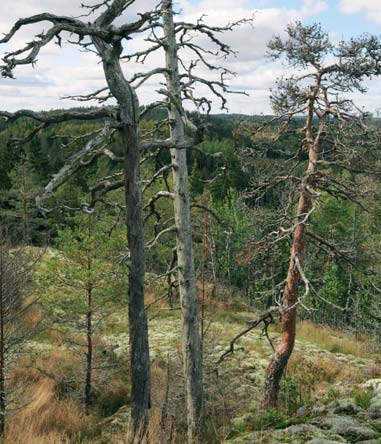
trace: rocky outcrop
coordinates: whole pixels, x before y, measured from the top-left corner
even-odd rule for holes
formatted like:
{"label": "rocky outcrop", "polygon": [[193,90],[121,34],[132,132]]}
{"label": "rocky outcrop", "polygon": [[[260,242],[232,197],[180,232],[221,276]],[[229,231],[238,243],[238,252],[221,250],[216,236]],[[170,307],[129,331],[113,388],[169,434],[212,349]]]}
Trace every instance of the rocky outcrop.
{"label": "rocky outcrop", "polygon": [[301,408],[295,419],[306,422],[278,430],[264,430],[250,433],[244,436],[237,437],[229,441],[229,444],[279,444],[283,443],[302,444],[381,444],[381,379],[369,381],[361,385],[360,390],[372,390],[372,397],[368,408],[359,407],[353,398],[338,399],[326,405],[317,405],[312,408]]}
{"label": "rocky outcrop", "polygon": [[352,441],[356,442],[362,440],[368,440],[374,438],[376,434],[373,429],[366,425],[361,424],[356,418],[349,416],[341,416],[334,414],[328,414],[327,416],[323,416],[312,420],[312,423],[318,426],[323,430],[327,430],[332,433],[347,438],[350,442]]}

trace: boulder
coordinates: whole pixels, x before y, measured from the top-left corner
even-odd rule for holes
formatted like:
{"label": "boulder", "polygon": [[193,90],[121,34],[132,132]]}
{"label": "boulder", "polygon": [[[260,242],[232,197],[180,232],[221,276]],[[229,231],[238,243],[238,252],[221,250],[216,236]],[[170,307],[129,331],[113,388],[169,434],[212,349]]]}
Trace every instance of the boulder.
{"label": "boulder", "polygon": [[320,427],[325,430],[329,430],[330,432],[355,441],[374,439],[375,433],[369,426],[363,425],[356,419],[352,417],[346,416],[332,415],[328,415],[323,417],[315,418],[311,423]]}
{"label": "boulder", "polygon": [[307,435],[312,436],[317,435],[315,436],[320,436],[324,435],[324,431],[323,431],[314,425],[312,424],[296,424],[298,425],[294,425],[287,427],[287,428],[275,431],[274,433],[279,436],[283,436],[287,435],[290,436],[305,436]]}
{"label": "boulder", "polygon": [[313,407],[311,411],[311,414],[314,416],[323,415],[321,414],[327,413],[328,407],[325,405],[317,405]]}
{"label": "boulder", "polygon": [[343,441],[335,441],[323,438],[315,438],[305,443],[308,444],[343,444]]}
{"label": "boulder", "polygon": [[335,401],[333,404],[333,412],[336,414],[341,414],[341,413],[349,415],[355,415],[361,412],[362,408],[358,406],[357,405],[353,399],[340,399],[342,400]]}
{"label": "boulder", "polygon": [[308,406],[302,406],[297,410],[296,415],[296,417],[300,418],[304,418],[304,417],[308,416],[310,409],[309,410]]}
{"label": "boulder", "polygon": [[[330,432],[322,429],[312,424],[299,424],[290,426],[285,429],[281,430],[273,431],[273,437],[281,439],[284,442],[292,442],[293,444],[300,443],[304,443],[310,440],[316,440],[312,441],[318,444],[343,443],[348,443],[345,439],[340,436]],[[272,439],[269,443],[273,444]]]}
{"label": "boulder", "polygon": [[226,444],[257,444],[261,443],[271,444],[285,444],[283,443],[275,440],[271,437],[266,434],[266,439],[264,436],[263,432],[254,432],[247,435],[238,437],[232,439],[227,441]]}
{"label": "boulder", "polygon": [[361,386],[366,389],[371,389],[374,391],[375,391],[380,388],[381,390],[381,379],[372,379],[367,381]]}
{"label": "boulder", "polygon": [[370,405],[368,409],[368,416],[373,419],[376,419],[381,418],[381,394],[377,394],[376,396],[372,398]]}
{"label": "boulder", "polygon": [[377,440],[365,440],[367,441],[362,441],[355,443],[358,444],[377,444],[380,442]]}

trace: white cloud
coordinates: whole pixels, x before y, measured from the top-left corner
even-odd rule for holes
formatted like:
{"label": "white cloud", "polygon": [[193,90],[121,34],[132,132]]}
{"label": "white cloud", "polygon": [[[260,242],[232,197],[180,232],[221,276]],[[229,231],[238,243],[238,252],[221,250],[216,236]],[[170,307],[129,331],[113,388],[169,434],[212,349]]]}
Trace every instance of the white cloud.
{"label": "white cloud", "polygon": [[328,4],[326,1],[318,0],[303,0],[302,3],[301,14],[303,18],[311,16],[323,12],[327,9],[328,9]]}
{"label": "white cloud", "polygon": [[[299,19],[303,20],[320,13],[328,8],[328,2],[320,0],[302,0],[300,9],[286,8],[271,8],[269,0],[257,1],[256,5],[262,5],[262,9],[252,9],[253,0],[234,0],[234,7],[231,0],[202,0],[196,5],[189,0],[178,0],[178,9],[183,12],[179,19],[195,20],[204,13],[209,24],[222,25],[229,21],[255,16],[254,27],[244,26],[224,35],[223,39],[239,54],[235,57],[217,61],[238,74],[231,82],[232,88],[236,90],[248,90],[250,97],[234,95],[229,97],[229,108],[231,112],[256,113],[270,111],[268,100],[269,89],[284,71],[281,66],[267,62],[265,58],[267,43],[275,33],[282,33],[287,23]],[[95,55],[80,53],[76,47],[67,44],[61,49],[52,43],[42,51],[36,68],[24,67],[16,71],[17,81],[0,80],[0,107],[12,110],[23,107],[37,109],[61,106],[72,106],[73,102],[57,100],[63,96],[73,94],[86,94],[105,85],[101,66]],[[44,11],[50,11],[57,14],[76,15],[83,13],[79,8],[80,0],[2,0],[2,13],[0,19],[0,32],[6,32],[20,15],[26,16]],[[124,64],[124,71],[129,78],[133,73],[151,68],[164,63],[163,56],[156,55],[149,58],[144,65]],[[148,83],[138,91],[141,103],[147,103],[157,99],[157,87],[156,80]],[[15,48],[30,41],[36,31],[36,27],[29,27],[22,31],[11,46]],[[138,0],[128,14],[130,18],[138,12],[147,10],[158,2],[158,0]],[[141,49],[144,43],[140,37],[126,42],[126,49],[131,52]],[[200,72],[208,76],[215,75],[203,67]],[[7,49],[0,46],[0,53]],[[189,52],[183,55],[189,58]],[[220,108],[217,102],[215,110]]]}
{"label": "white cloud", "polygon": [[380,24],[381,22],[381,4],[380,0],[341,0],[340,5],[341,11],[346,14],[364,13],[368,19],[375,23]]}

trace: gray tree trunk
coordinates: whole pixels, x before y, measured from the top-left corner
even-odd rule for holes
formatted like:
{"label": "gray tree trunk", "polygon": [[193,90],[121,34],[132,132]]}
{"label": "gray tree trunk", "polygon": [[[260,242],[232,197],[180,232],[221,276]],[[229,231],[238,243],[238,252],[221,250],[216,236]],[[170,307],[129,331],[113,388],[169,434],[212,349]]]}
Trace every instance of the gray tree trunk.
{"label": "gray tree trunk", "polygon": [[[187,400],[188,444],[201,443],[204,431],[204,406],[203,383],[201,351],[198,318],[198,313],[192,235],[186,149],[171,149],[172,166],[174,186],[174,202],[175,222],[177,229],[177,248],[179,288],[183,321],[183,332],[182,341]],[[167,87],[170,94],[176,101],[176,106],[172,101],[170,105],[169,116],[171,127],[171,139],[176,142],[184,142],[185,137],[183,120],[180,111],[182,105],[178,61],[177,45],[173,17],[173,7],[172,0],[166,0],[163,4],[163,19],[166,44],[165,50],[167,74],[166,72]]]}
{"label": "gray tree trunk", "polygon": [[151,405],[150,390],[150,365],[147,318],[144,301],[145,250],[144,245],[144,229],[142,205],[142,190],[140,172],[140,153],[138,135],[139,103],[135,92],[124,77],[120,64],[119,57],[122,50],[121,44],[108,45],[94,38],[94,42],[101,56],[106,79],[111,92],[116,99],[120,108],[120,132],[124,146],[125,154],[124,176],[127,213],[126,218],[128,245],[130,256],[129,279],[129,319],[131,374],[131,416],[134,436],[138,438],[144,434],[148,423],[148,411]]}
{"label": "gray tree trunk", "polygon": [[[92,8],[85,21],[76,18],[43,13],[19,20],[7,35],[0,39],[0,44],[7,43],[22,26],[46,22],[50,23],[51,29],[39,35],[22,49],[13,52],[4,57],[4,65],[0,66],[1,76],[13,77],[12,70],[19,65],[33,65],[41,49],[57,37],[60,42],[62,32],[68,32],[78,37],[77,44],[87,47],[87,38],[93,43],[102,62],[105,76],[110,91],[118,104],[118,114],[115,118],[113,124],[118,129],[123,141],[125,153],[125,166],[124,170],[126,203],[127,207],[126,218],[128,244],[130,256],[129,291],[129,318],[131,354],[132,406],[132,422],[134,431],[140,429],[143,433],[147,423],[148,411],[150,404],[150,368],[147,321],[144,303],[144,276],[145,270],[144,239],[140,169],[140,148],[138,138],[139,105],[135,92],[124,76],[120,63],[120,58],[123,51],[122,41],[130,39],[135,32],[143,32],[147,23],[153,15],[149,13],[141,14],[138,20],[119,27],[112,23],[119,17],[136,1],[132,0],[101,1]],[[82,120],[99,112],[102,117],[108,117],[103,108],[89,112],[61,112],[58,120],[44,117],[29,110],[21,111],[21,114],[49,123],[61,122],[77,116]],[[45,188],[44,197],[59,187],[58,181],[64,178],[75,161],[81,159],[81,152],[77,152]],[[93,23],[88,21],[88,16],[97,11],[100,6],[103,10]],[[10,118],[10,113],[0,113]],[[36,202],[41,202],[42,197],[38,197]],[[94,146],[89,141],[88,148]]]}
{"label": "gray tree trunk", "polygon": [[93,357],[93,315],[92,311],[93,307],[92,286],[88,286],[86,293],[87,306],[86,321],[86,334],[87,338],[86,353],[86,363],[85,380],[84,397],[85,413],[88,415],[90,412],[90,408],[92,399],[92,395]]}
{"label": "gray tree trunk", "polygon": [[6,268],[5,263],[5,246],[1,244],[3,241],[1,232],[0,235],[0,443],[3,443],[4,437],[5,428],[6,420],[5,413],[6,415],[6,405],[5,382],[5,333],[4,329],[5,319],[5,295],[4,284]]}

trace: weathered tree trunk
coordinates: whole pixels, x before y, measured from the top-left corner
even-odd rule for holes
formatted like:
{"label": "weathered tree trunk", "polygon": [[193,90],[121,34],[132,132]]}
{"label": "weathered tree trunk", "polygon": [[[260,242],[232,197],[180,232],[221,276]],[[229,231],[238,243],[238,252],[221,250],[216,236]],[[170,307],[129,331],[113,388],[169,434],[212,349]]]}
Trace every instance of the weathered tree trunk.
{"label": "weathered tree trunk", "polygon": [[150,365],[147,318],[144,301],[145,250],[144,241],[144,228],[142,204],[142,190],[140,172],[140,153],[138,135],[139,105],[135,92],[126,80],[122,71],[119,59],[122,48],[120,42],[113,45],[106,44],[96,38],[92,39],[101,55],[106,79],[111,92],[117,101],[120,109],[120,124],[119,131],[123,141],[125,162],[124,167],[125,195],[127,211],[126,218],[128,245],[130,257],[129,274],[129,323],[130,345],[131,375],[131,414],[133,433],[136,437],[144,435],[148,422],[148,411],[151,405],[150,396]]}
{"label": "weathered tree trunk", "polygon": [[282,329],[281,341],[274,353],[271,361],[267,369],[264,393],[264,406],[267,408],[273,408],[277,406],[280,382],[295,344],[298,297],[299,293],[298,289],[301,278],[297,263],[302,267],[305,247],[306,243],[306,223],[309,217],[309,213],[312,209],[312,195],[314,188],[315,175],[317,171],[317,161],[319,157],[319,135],[314,138],[313,131],[313,108],[315,97],[312,93],[310,98],[306,126],[306,136],[305,140],[307,145],[309,156],[309,161],[299,198],[292,245],[291,247],[289,267],[283,297],[283,310],[281,319]]}
{"label": "weathered tree trunk", "polygon": [[[188,444],[201,443],[204,430],[204,406],[203,383],[201,350],[198,320],[198,313],[192,235],[187,164],[187,155],[185,149],[171,149],[172,166],[174,186],[174,202],[175,222],[177,229],[177,248],[179,288],[183,321],[183,334],[182,341],[183,347],[184,373],[186,385],[187,403]],[[182,106],[178,62],[177,45],[173,17],[173,7],[172,0],[166,0],[163,4],[163,13],[164,33],[166,41],[165,51],[166,55],[166,76],[168,91],[177,103],[170,102],[169,116],[171,127],[171,139],[176,142],[181,142],[185,141],[184,126],[180,110]]]}
{"label": "weathered tree trunk", "polygon": [[129,313],[131,360],[131,381],[132,385],[131,398],[131,414],[135,433],[144,433],[148,420],[148,410],[150,406],[150,367],[147,318],[144,302],[144,282],[145,260],[143,220],[142,209],[142,194],[140,174],[140,156],[136,126],[127,126],[123,132],[123,137],[125,149],[125,181],[127,213],[127,226],[128,242],[131,260],[129,272]]}
{"label": "weathered tree trunk", "polygon": [[87,333],[87,339],[86,362],[85,387],[84,392],[84,398],[85,410],[86,414],[89,414],[90,404],[91,406],[92,388],[92,381],[93,359],[93,336],[92,313],[92,290],[91,286],[88,287],[86,296],[87,300],[86,327]]}
{"label": "weathered tree trunk", "polygon": [[4,338],[5,330],[5,298],[4,283],[6,270],[5,263],[5,258],[3,240],[0,232],[0,443],[2,443],[4,439],[5,426],[6,416],[5,418],[6,410],[5,378],[5,336]]}

